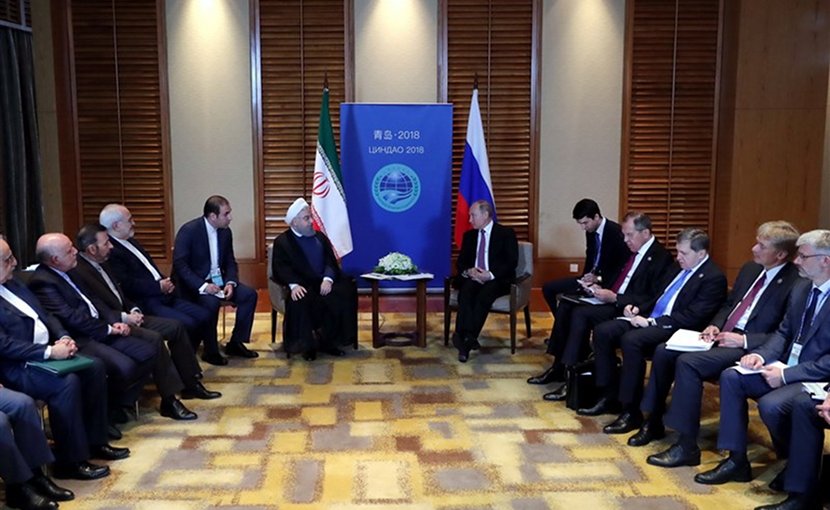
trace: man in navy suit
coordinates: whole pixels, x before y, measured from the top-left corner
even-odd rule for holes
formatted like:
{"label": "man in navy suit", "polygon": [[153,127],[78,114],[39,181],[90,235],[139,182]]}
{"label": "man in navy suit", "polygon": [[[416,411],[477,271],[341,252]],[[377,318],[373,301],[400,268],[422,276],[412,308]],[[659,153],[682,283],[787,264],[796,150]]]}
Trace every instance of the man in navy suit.
{"label": "man in navy suit", "polygon": [[212,195],[206,201],[203,208],[203,216],[183,224],[176,235],[173,262],[173,274],[186,296],[210,312],[210,324],[215,330],[222,300],[233,302],[236,307],[236,317],[232,335],[225,347],[226,355],[254,358],[259,355],[245,346],[250,340],[257,300],[257,292],[239,281],[238,268],[234,253],[232,232],[229,227],[232,218],[230,205],[227,199],[218,195]]}
{"label": "man in navy suit", "polygon": [[[528,379],[528,384],[546,384],[551,378],[550,374],[561,374],[564,368],[572,367],[582,360],[591,331],[599,324],[622,314],[626,305],[649,301],[661,292],[660,282],[664,272],[672,265],[672,256],[653,235],[651,219],[643,213],[633,212],[625,216],[621,227],[630,255],[615,281],[585,285],[585,290],[602,304],[577,304],[562,300],[557,310],[557,317],[568,315],[569,328],[554,328],[553,344],[555,359],[553,366],[543,374]],[[544,400],[555,401],[565,400],[568,390],[566,383],[543,396]]]}
{"label": "man in navy suit", "polygon": [[[687,228],[676,235],[678,271],[668,271],[662,283],[664,291],[649,302],[627,305],[623,315],[629,320],[611,320],[599,325],[594,331],[594,350],[596,357],[596,381],[604,395],[594,407],[577,410],[580,415],[596,415],[614,412],[622,405],[622,412],[617,419],[603,428],[604,433],[614,434],[623,433],[639,428],[643,420],[639,407],[643,388],[647,356],[651,355],[657,345],[665,341],[679,328],[700,330],[707,325],[726,297],[727,283],[725,276],[708,256],[709,236],[700,229]],[[614,381],[616,349],[619,345],[623,353],[623,363],[619,381]]]}
{"label": "man in navy suit", "polygon": [[473,228],[465,232],[456,265],[457,274],[453,285],[459,289],[455,332],[452,340],[459,353],[458,360],[466,363],[470,351],[480,348],[477,339],[489,313],[492,304],[498,297],[509,293],[510,284],[515,278],[515,273],[518,262],[518,244],[514,230],[494,222],[492,218],[492,204],[481,199],[470,206],[469,221]]}
{"label": "man in navy suit", "polygon": [[23,285],[11,277],[17,263],[7,241],[0,235],[0,382],[10,388],[46,402],[55,442],[56,462],[52,473],[59,478],[96,479],[109,475],[109,467],[87,462],[92,457],[111,461],[129,456],[129,449],[112,447],[107,442],[107,400],[106,373],[103,363],[96,359],[91,367],[62,377],[26,367],[26,362],[50,359],[67,359],[77,353],[77,346],[58,320],[46,312],[33,294]]}
{"label": "man in navy suit", "polygon": [[747,263],[741,268],[727,301],[702,333],[702,339],[718,344],[705,352],[683,352],[667,349],[665,343],[658,346],[653,357],[651,371],[642,406],[643,411],[650,414],[640,431],[628,440],[630,446],[642,446],[664,435],[663,417],[666,399],[674,381],[672,401],[664,422],[679,433],[679,438],[668,450],[647,457],[649,464],[665,467],[700,464],[700,451],[697,445],[704,381],[716,379],[723,370],[733,365],[750,349],[760,346],[765,334],[774,332],[783,317],[792,288],[800,280],[797,268],[789,261],[794,257],[799,233],[791,224],[783,221],[763,223],[757,230],[756,243],[752,248],[753,261]]}
{"label": "man in navy suit", "polygon": [[[756,399],[760,416],[769,429],[777,453],[780,458],[787,458],[800,439],[791,443],[790,416],[798,397],[803,391],[802,382],[817,382],[830,380],[830,306],[825,306],[830,295],[830,230],[813,230],[800,236],[797,243],[798,249],[795,263],[800,273],[807,281],[799,282],[794,289],[784,318],[776,332],[769,335],[765,343],[740,359],[741,368],[756,372],[745,374],[733,369],[724,370],[720,377],[720,426],[717,449],[729,451],[729,456],[712,469],[695,475],[695,481],[704,484],[720,484],[732,481],[748,481],[752,479],[751,467],[747,455],[748,398]],[[816,493],[800,491],[805,488],[797,484],[794,476],[787,472],[784,481],[784,487],[789,493],[787,500],[771,508],[813,508]]]}
{"label": "man in navy suit", "polygon": [[[620,225],[602,216],[598,205],[594,200],[585,198],[576,203],[572,212],[573,218],[584,231],[586,240],[586,256],[581,277],[577,279],[572,277],[549,281],[542,286],[543,295],[554,317],[554,321],[546,352],[556,357],[554,364],[543,373],[528,380],[529,384],[546,384],[565,381],[565,365],[561,360],[572,331],[572,314],[577,306],[572,302],[559,299],[559,295],[565,293],[582,293],[587,286],[595,284],[604,284],[609,289],[617,279],[631,252],[624,239]],[[586,332],[577,327],[580,337],[585,337],[586,342],[574,342],[580,350],[575,355],[578,361],[588,355]]]}
{"label": "man in navy suit", "polygon": [[227,365],[228,361],[219,351],[216,327],[216,321],[211,319],[211,311],[181,297],[171,278],[164,276],[149,254],[134,237],[135,222],[130,211],[124,205],[112,203],[104,207],[99,215],[99,223],[106,228],[113,245],[109,260],[109,266],[127,296],[149,314],[179,321],[185,326],[195,349],[202,342],[204,349],[202,360],[213,365]]}

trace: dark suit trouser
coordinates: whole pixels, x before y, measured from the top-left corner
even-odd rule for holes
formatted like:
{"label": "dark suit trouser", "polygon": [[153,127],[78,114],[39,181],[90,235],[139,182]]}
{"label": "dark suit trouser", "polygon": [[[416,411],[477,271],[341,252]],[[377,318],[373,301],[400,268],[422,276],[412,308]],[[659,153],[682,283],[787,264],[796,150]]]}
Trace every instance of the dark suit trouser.
{"label": "dark suit trouser", "polygon": [[785,418],[791,413],[796,396],[802,392],[802,384],[795,383],[772,389],[760,374],[743,375],[732,369],[722,371],[720,378],[720,429],[717,448],[745,455],[747,450],[748,404],[746,399],[751,398],[757,401],[759,413],[770,430],[776,450],[780,455],[788,450],[786,446],[778,443],[783,438],[788,438],[790,434],[789,422]]}
{"label": "dark suit trouser", "polygon": [[134,336],[116,336],[110,335],[107,339],[107,343],[87,340],[79,346],[79,352],[102,361],[107,370],[110,400],[115,404],[126,406],[131,406],[137,399],[143,385],[152,372],[159,351],[157,343],[151,343]]}
{"label": "dark suit trouser", "polygon": [[184,386],[164,342],[161,334],[148,328],[140,327],[131,327],[131,336],[138,338],[154,348],[158,352],[152,367],[152,376],[161,397],[164,398],[172,396],[181,391]]}
{"label": "dark suit trouser", "polygon": [[468,278],[462,278],[460,284],[458,295],[458,310],[456,320],[456,332],[461,339],[478,337],[486,320],[493,302],[501,296],[509,293],[509,283],[496,280],[491,280],[482,284]]}
{"label": "dark suit trouser", "polygon": [[32,469],[50,463],[54,460],[41,426],[41,419],[33,399],[27,395],[4,388],[0,388],[0,477],[5,481],[6,485],[23,483],[33,477]]}
{"label": "dark suit trouser", "polygon": [[[255,290],[239,282],[234,290],[233,294],[230,301],[234,303],[236,307],[236,316],[233,331],[229,342],[234,342],[241,343],[250,341],[251,333],[257,301],[257,294]],[[210,324],[215,332],[218,322],[218,318],[221,301],[217,297],[209,295],[196,295],[194,298],[196,303],[201,307],[210,311]]]}
{"label": "dark suit trouser", "polygon": [[356,282],[351,278],[345,278],[333,283],[331,292],[325,296],[319,295],[319,288],[315,289],[307,288],[307,293],[301,300],[293,301],[289,297],[286,301],[286,312],[283,325],[284,349],[289,353],[297,353],[320,349],[324,350],[339,346],[354,345],[357,337],[357,293]]}
{"label": "dark suit trouser", "polygon": [[[619,400],[628,411],[637,411],[642,397],[646,365],[646,359],[650,357],[657,345],[667,340],[672,334],[673,330],[657,327],[633,328],[628,321],[610,320],[599,325],[594,331],[594,349],[596,361],[597,385],[604,389],[606,396],[611,397],[616,393]],[[623,358],[618,391],[615,391],[614,370],[616,362],[616,347],[621,347]]]}
{"label": "dark suit trouser", "polygon": [[827,426],[826,422],[818,415],[816,407],[821,401],[813,400],[807,393],[803,392],[795,397],[790,418],[790,437],[786,439],[781,438],[776,442],[783,443],[788,443],[788,460],[784,474],[784,489],[788,492],[803,493],[814,493],[818,488],[824,440],[824,430]]}
{"label": "dark suit trouser", "polygon": [[160,297],[146,300],[142,303],[142,309],[146,314],[179,321],[187,330],[194,352],[200,342],[204,343],[204,354],[219,354],[216,326],[216,320],[211,321],[211,311],[197,304],[182,298]]}
{"label": "dark suit trouser", "polygon": [[594,305],[574,306],[570,318],[570,324],[561,358],[563,365],[567,367],[573,366],[589,357],[591,350],[589,343],[591,331],[598,325],[614,318],[617,312],[614,305],[607,304],[605,305]]}
{"label": "dark suit trouser", "polygon": [[557,299],[558,295],[564,293],[574,293],[581,289],[575,278],[564,278],[547,282],[543,284],[542,291],[549,308],[555,319],[548,344],[547,353],[555,356],[553,341],[556,337],[566,338],[569,327],[569,321],[570,315],[569,310],[563,310],[560,312],[561,307],[571,308],[575,304],[565,301],[561,301]]}
{"label": "dark suit trouser", "polygon": [[3,384],[15,390],[47,403],[51,428],[55,442],[54,454],[58,463],[73,463],[89,459],[90,446],[100,446],[107,443],[107,400],[106,369],[100,360],[95,359],[92,367],[64,376],[58,376],[32,368],[25,368],[21,366],[6,366],[1,375]]}
{"label": "dark suit trouser", "polygon": [[[745,350],[736,348],[714,347],[708,352],[684,352],[668,350],[663,343],[656,349],[652,362],[651,371],[643,402],[642,410],[651,413],[651,419],[660,419],[665,412],[665,425],[680,433],[681,437],[696,442],[700,427],[703,386],[704,381],[716,381],[723,371],[731,366],[745,354]],[[672,401],[666,414],[666,400],[670,391],[672,392]],[[673,380],[675,389],[670,390]]]}
{"label": "dark suit trouser", "polygon": [[141,328],[159,333],[166,341],[170,356],[185,387],[191,387],[195,384],[197,377],[202,371],[195,354],[187,331],[182,323],[176,320],[153,316],[145,316]]}

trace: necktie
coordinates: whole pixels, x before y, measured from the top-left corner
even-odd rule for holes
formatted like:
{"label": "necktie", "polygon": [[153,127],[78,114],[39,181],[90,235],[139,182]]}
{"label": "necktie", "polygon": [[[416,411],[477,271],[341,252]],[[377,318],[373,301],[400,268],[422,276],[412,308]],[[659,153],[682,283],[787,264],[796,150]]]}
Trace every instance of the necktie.
{"label": "necktie", "polygon": [[683,271],[665,291],[658,300],[649,318],[656,318],[664,316],[669,304],[676,294],[682,287],[691,270],[688,269]]}
{"label": "necktie", "polygon": [[93,264],[93,265],[102,277],[109,288],[112,292],[117,298],[119,302],[123,305],[123,301],[119,291],[112,280],[104,269],[100,264]]}
{"label": "necktie", "polygon": [[613,292],[618,293],[626,278],[633,265],[635,258],[636,260],[637,252],[631,253],[626,263],[621,270],[620,274],[616,280],[613,284],[610,290]]}
{"label": "necktie", "polygon": [[747,294],[743,298],[739,304],[729,316],[721,331],[728,332],[732,331],[749,308],[764,285],[766,278],[766,272],[764,271]]}
{"label": "necktie", "polygon": [[600,236],[598,232],[594,232],[595,248],[595,254],[593,263],[593,267],[591,272],[595,272],[597,270],[600,258],[601,250],[601,240]]}
{"label": "necktie", "polygon": [[791,347],[790,354],[787,363],[788,366],[793,366],[798,364],[802,344],[801,338],[806,331],[810,328],[816,308],[821,292],[819,288],[813,288],[807,306],[803,315],[799,330]]}
{"label": "necktie", "polygon": [[487,269],[486,264],[485,256],[486,246],[486,234],[484,229],[482,229],[478,232],[480,232],[479,243],[477,255],[476,266],[481,269]]}
{"label": "necktie", "polygon": [[96,308],[93,304],[80,290],[71,279],[69,276],[64,273],[59,273],[62,278],[71,286],[82,299],[86,304],[89,308],[90,314],[93,318],[99,318],[99,314]]}

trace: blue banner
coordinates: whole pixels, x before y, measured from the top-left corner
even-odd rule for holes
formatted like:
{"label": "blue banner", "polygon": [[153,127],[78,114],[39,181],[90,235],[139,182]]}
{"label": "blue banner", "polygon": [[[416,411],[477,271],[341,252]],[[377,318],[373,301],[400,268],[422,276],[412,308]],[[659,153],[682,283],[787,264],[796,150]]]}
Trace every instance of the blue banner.
{"label": "blue banner", "polygon": [[[340,110],[342,175],[351,223],[354,251],[343,259],[344,268],[348,274],[357,275],[371,271],[382,256],[395,251],[408,255],[421,271],[435,274],[435,279],[429,284],[430,288],[442,287],[444,278],[450,274],[452,130],[452,104],[367,104],[343,103]],[[382,287],[414,287],[414,283],[383,281]],[[368,282],[359,280],[360,287],[369,287]]]}

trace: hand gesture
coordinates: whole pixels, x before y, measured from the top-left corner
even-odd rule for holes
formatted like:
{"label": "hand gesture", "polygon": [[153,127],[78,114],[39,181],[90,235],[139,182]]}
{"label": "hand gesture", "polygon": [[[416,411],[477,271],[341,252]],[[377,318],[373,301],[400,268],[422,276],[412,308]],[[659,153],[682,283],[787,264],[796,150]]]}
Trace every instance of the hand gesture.
{"label": "hand gesture", "polygon": [[296,285],[291,291],[291,297],[292,301],[297,301],[301,299],[306,295],[307,291],[304,287],[300,285]]}

